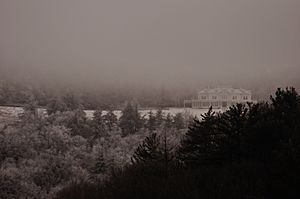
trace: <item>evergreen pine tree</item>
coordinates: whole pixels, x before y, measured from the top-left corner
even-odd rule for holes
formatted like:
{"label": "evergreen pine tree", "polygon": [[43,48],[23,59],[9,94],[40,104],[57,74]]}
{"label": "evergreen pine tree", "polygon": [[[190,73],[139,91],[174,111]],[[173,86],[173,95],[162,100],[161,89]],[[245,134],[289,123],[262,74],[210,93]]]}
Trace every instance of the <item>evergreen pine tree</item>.
{"label": "evergreen pine tree", "polygon": [[163,158],[163,153],[160,149],[160,140],[156,133],[153,133],[146,137],[142,144],[139,145],[135,151],[133,155],[132,160],[135,163],[151,163],[161,161]]}
{"label": "evergreen pine tree", "polygon": [[176,114],[173,118],[174,127],[177,129],[184,129],[185,125],[184,120],[182,113],[176,113]]}
{"label": "evergreen pine tree", "polygon": [[109,109],[107,113],[107,115],[106,113],[103,117],[103,120],[105,124],[109,131],[112,131],[113,127],[115,127],[116,126],[118,121],[117,117],[114,113],[112,109]]}
{"label": "evergreen pine tree", "polygon": [[173,127],[173,119],[170,113],[169,112],[164,120],[164,128],[165,128],[169,129]]}
{"label": "evergreen pine tree", "polygon": [[243,104],[238,104],[230,107],[226,112],[222,113],[218,119],[217,124],[217,128],[220,133],[222,133],[223,138],[222,139],[222,151],[225,159],[229,161],[239,161],[243,155],[241,154],[243,150],[243,146],[242,144],[246,131],[247,118],[249,109]]}
{"label": "evergreen pine tree", "polygon": [[92,130],[90,129],[90,125],[88,125],[88,121],[86,117],[86,113],[84,112],[83,107],[79,107],[79,108],[75,110],[70,112],[70,117],[68,118],[67,127],[70,128],[72,135],[80,135],[86,138],[90,137],[92,133]]}
{"label": "evergreen pine tree", "polygon": [[94,116],[92,121],[92,125],[94,137],[94,139],[98,138],[102,136],[104,136],[106,131],[102,113],[102,110],[101,109],[97,109],[94,113]]}
{"label": "evergreen pine tree", "polygon": [[54,113],[58,112],[62,112],[67,111],[67,105],[63,102],[61,98],[57,97],[50,99],[50,101],[47,105],[47,111],[48,115],[54,114]]}
{"label": "evergreen pine tree", "polygon": [[106,168],[106,166],[103,152],[102,150],[98,152],[97,155],[94,166],[93,166],[91,170],[93,174],[100,174],[105,172]]}
{"label": "evergreen pine tree", "polygon": [[152,111],[151,110],[148,114],[148,119],[146,125],[147,129],[152,133],[155,129],[156,131],[156,117],[154,116]]}
{"label": "evergreen pine tree", "polygon": [[123,137],[129,134],[133,134],[137,132],[142,126],[142,120],[138,111],[137,106],[138,105],[133,105],[132,103],[128,103],[124,110],[122,112],[122,116],[120,117],[120,121],[119,125],[122,130]]}
{"label": "evergreen pine tree", "polygon": [[66,94],[62,97],[62,99],[69,111],[70,110],[75,110],[79,108],[80,108],[81,104],[80,98],[78,96],[73,93],[70,92]]}
{"label": "evergreen pine tree", "polygon": [[215,123],[216,119],[215,112],[212,111],[211,107],[208,112],[202,115],[203,118],[202,121],[195,119],[193,124],[189,127],[188,131],[184,139],[182,140],[181,145],[179,152],[180,159],[188,165],[208,164],[212,164],[218,162],[218,149],[219,145],[218,140],[218,134],[215,128]]}
{"label": "evergreen pine tree", "polygon": [[163,113],[161,108],[159,108],[156,113],[155,116],[156,124],[156,128],[159,128],[162,124],[164,120]]}

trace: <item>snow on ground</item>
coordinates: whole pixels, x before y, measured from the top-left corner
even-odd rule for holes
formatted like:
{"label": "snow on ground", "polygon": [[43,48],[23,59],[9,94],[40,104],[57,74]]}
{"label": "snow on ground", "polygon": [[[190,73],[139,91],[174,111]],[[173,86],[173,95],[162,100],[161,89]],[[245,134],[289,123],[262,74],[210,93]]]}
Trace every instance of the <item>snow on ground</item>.
{"label": "snow on ground", "polygon": [[[206,113],[209,110],[207,109],[201,109],[183,108],[170,108],[166,109],[162,109],[164,110],[162,111],[165,117],[168,114],[172,115],[170,116],[174,116],[178,113],[183,113],[184,116],[193,116],[191,117],[197,116],[200,120],[202,114]],[[157,109],[146,109],[142,110],[139,110],[141,116],[145,116],[147,118],[148,115],[151,110],[154,115],[157,111]],[[85,112],[88,118],[92,118],[93,116],[94,110],[85,110]],[[120,110],[116,110],[112,112],[119,118],[121,117],[122,111]],[[220,109],[216,109],[213,111],[217,112],[221,112],[224,110]],[[103,111],[103,115],[105,115],[107,112],[108,111]]]}
{"label": "snow on ground", "polygon": [[0,106],[0,123],[9,123],[15,121],[19,114],[23,112],[23,108],[19,107],[12,107],[4,106]]}
{"label": "snow on ground", "polygon": [[[165,117],[168,113],[172,116],[174,116],[178,113],[183,113],[183,114],[186,118],[189,116],[193,116],[191,117],[197,116],[200,120],[202,114],[206,113],[209,109],[202,109],[182,108],[166,108],[168,109],[163,109],[163,113]],[[0,120],[8,118],[14,118],[18,117],[19,114],[23,112],[23,108],[21,107],[16,107],[0,106]],[[150,111],[154,114],[157,112],[157,109],[144,109],[139,111],[141,115],[141,116],[145,116],[147,118]],[[86,115],[89,119],[93,118],[94,110],[85,110]],[[122,111],[120,110],[116,110],[112,112],[119,118],[121,117]],[[46,109],[41,108],[37,111],[39,111],[39,113],[46,114]],[[213,111],[217,112],[221,112],[224,110],[220,109],[216,109]],[[103,115],[104,115],[108,112],[107,111],[103,111]]]}
{"label": "snow on ground", "polygon": [[14,107],[4,106],[0,106],[0,115],[9,116],[19,116],[17,115],[23,112],[23,108],[21,107]]}

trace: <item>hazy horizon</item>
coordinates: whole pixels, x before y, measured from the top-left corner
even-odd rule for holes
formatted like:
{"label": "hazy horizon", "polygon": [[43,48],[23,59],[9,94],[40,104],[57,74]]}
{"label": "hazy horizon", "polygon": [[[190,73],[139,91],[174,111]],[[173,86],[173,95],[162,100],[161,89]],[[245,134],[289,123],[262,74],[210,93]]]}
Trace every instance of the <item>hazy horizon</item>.
{"label": "hazy horizon", "polygon": [[164,85],[174,87],[178,86],[217,85],[227,84],[236,85],[256,84],[271,81],[276,85],[299,84],[298,77],[300,73],[300,1],[294,0],[254,0],[250,1],[230,0],[189,0],[185,1],[173,0],[155,0],[151,1],[139,0],[104,0],[100,1],[92,0],[83,1],[75,0],[1,0],[0,5],[0,73],[9,77],[26,77],[46,83],[68,84],[84,86],[95,86],[112,85],[117,86],[152,87]]}

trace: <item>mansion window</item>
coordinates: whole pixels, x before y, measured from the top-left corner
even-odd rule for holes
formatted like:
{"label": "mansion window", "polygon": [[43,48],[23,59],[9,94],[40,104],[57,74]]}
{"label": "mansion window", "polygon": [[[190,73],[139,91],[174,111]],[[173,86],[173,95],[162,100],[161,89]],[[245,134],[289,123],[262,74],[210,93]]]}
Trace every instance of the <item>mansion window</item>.
{"label": "mansion window", "polygon": [[209,102],[202,102],[202,106],[206,107],[209,106]]}
{"label": "mansion window", "polygon": [[217,98],[217,96],[212,96],[212,99],[216,100]]}
{"label": "mansion window", "polygon": [[218,106],[218,102],[211,102],[211,106],[217,107]]}
{"label": "mansion window", "polygon": [[206,96],[201,96],[201,99],[206,99]]}
{"label": "mansion window", "polygon": [[237,96],[233,96],[232,98],[233,100],[237,100]]}
{"label": "mansion window", "polygon": [[248,96],[243,96],[243,100],[248,100]]}

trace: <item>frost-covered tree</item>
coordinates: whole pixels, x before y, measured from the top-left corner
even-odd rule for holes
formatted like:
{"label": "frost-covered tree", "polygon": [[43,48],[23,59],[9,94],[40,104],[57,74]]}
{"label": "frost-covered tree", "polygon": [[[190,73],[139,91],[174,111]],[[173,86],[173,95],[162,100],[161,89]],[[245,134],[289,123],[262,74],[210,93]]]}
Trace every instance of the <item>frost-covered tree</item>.
{"label": "frost-covered tree", "polygon": [[164,117],[163,112],[161,108],[159,108],[156,113],[155,115],[156,125],[157,128],[161,126],[164,120]]}
{"label": "frost-covered tree", "polygon": [[124,110],[122,111],[122,115],[120,118],[120,120],[119,125],[122,130],[123,137],[129,134],[133,134],[137,132],[142,126],[142,120],[140,115],[138,111],[137,105],[132,103],[128,103]]}
{"label": "frost-covered tree", "polygon": [[102,136],[106,133],[105,123],[104,121],[104,117],[101,109],[97,109],[94,113],[94,116],[92,121],[93,135],[94,138],[98,138]]}
{"label": "frost-covered tree", "polygon": [[176,114],[173,118],[173,126],[177,129],[183,129],[185,128],[185,124],[183,114],[181,113],[176,113]]}
{"label": "frost-covered tree", "polygon": [[69,111],[70,110],[74,110],[79,109],[81,105],[81,101],[79,97],[80,96],[78,96],[71,92],[70,92],[66,93],[66,94],[62,96],[62,99]]}
{"label": "frost-covered tree", "polygon": [[109,109],[107,113],[103,116],[103,120],[105,125],[109,131],[112,131],[115,126],[116,128],[118,121],[117,117],[114,113],[112,109]]}
{"label": "frost-covered tree", "polygon": [[164,120],[164,128],[165,128],[169,129],[173,127],[173,119],[170,113],[169,112]]}
{"label": "frost-covered tree", "polygon": [[52,97],[47,105],[47,111],[48,115],[54,114],[54,113],[58,112],[62,112],[67,111],[67,106],[60,97],[53,97],[53,99]]}
{"label": "frost-covered tree", "polygon": [[151,110],[148,114],[148,118],[146,122],[146,125],[147,129],[152,133],[155,129],[156,131],[156,121],[157,123],[156,118],[154,115],[152,111]]}
{"label": "frost-covered tree", "polygon": [[69,117],[68,119],[67,117],[67,125],[66,123],[67,128],[70,128],[72,135],[80,135],[86,138],[91,136],[92,135],[92,131],[86,117],[86,113],[84,111],[82,107],[70,112],[71,113]]}
{"label": "frost-covered tree", "polygon": [[46,154],[42,154],[46,157],[43,157],[44,161],[40,161],[42,162],[32,175],[33,176],[33,180],[36,185],[43,187],[48,193],[51,189],[51,188],[69,181],[72,176],[72,172],[70,162],[67,160],[62,156],[55,156]]}
{"label": "frost-covered tree", "polygon": [[0,171],[0,198],[7,199],[13,199],[40,198],[44,198],[44,195],[41,189],[37,185],[32,182],[34,181],[27,181],[25,180],[31,177],[26,175],[26,173],[25,173],[13,166],[9,167],[11,168],[1,168]]}

